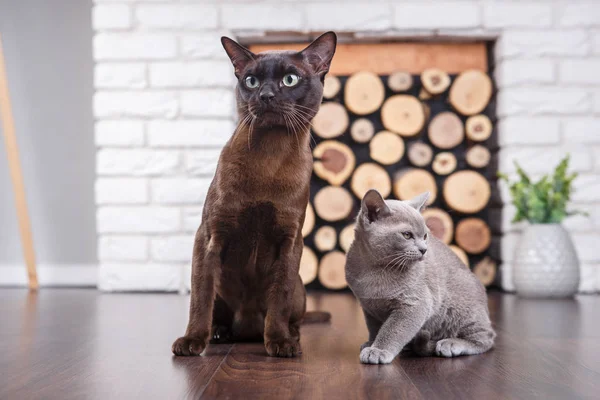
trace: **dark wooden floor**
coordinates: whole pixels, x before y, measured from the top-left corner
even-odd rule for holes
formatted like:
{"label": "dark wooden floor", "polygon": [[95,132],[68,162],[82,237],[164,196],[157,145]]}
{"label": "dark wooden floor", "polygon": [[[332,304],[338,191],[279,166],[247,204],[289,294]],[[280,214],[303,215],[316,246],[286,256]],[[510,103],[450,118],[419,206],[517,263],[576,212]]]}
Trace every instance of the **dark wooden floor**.
{"label": "dark wooden floor", "polygon": [[175,358],[170,353],[171,342],[185,330],[188,296],[157,294],[103,294],[90,290],[45,289],[35,296],[19,289],[0,289],[0,399],[178,399],[182,398],[279,399],[417,398],[426,399],[493,399],[497,398],[548,399],[600,398],[600,296],[587,296],[569,300],[526,300],[510,295],[490,293],[490,308],[498,333],[497,347],[488,354],[451,359],[431,358],[399,358],[392,365],[372,366],[360,365],[358,358],[359,346],[366,338],[366,330],[359,308],[351,294],[311,295],[309,307],[333,312],[332,324],[304,326],[302,330],[303,355],[295,359],[268,359],[261,344],[217,345],[210,347],[201,358]]}

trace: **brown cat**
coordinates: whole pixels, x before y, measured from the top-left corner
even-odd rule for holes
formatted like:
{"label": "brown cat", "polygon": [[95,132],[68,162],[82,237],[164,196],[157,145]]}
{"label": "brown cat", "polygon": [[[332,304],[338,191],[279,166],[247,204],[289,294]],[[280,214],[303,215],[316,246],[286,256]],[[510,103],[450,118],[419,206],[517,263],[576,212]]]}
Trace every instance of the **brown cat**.
{"label": "brown cat", "polygon": [[215,177],[209,189],[202,216],[202,222],[196,234],[192,262],[192,285],[189,323],[185,335],[174,342],[172,348],[173,354],[188,356],[202,353],[211,337],[216,341],[264,340],[267,353],[271,356],[290,357],[300,354],[299,325],[303,319],[327,319],[329,315],[324,313],[305,316],[305,290],[298,273],[303,244],[301,230],[309,197],[309,187],[313,161],[310,149],[309,123],[318,111],[322,98],[323,82],[335,51],[337,36],[329,31],[318,38],[302,51],[271,51],[255,54],[229,38],[223,37],[222,43],[233,64],[238,82],[236,92],[239,124],[221,154]]}

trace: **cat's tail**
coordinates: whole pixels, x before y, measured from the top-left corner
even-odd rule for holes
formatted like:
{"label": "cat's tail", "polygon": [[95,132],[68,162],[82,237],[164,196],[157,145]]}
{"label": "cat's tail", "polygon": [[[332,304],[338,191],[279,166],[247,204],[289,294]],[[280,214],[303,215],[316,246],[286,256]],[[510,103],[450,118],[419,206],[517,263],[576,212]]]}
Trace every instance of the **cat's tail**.
{"label": "cat's tail", "polygon": [[302,321],[302,325],[303,324],[322,323],[329,322],[331,318],[331,314],[329,312],[317,311],[309,311],[311,312],[306,312]]}
{"label": "cat's tail", "polygon": [[436,347],[437,341],[431,340],[431,336],[430,332],[425,330],[421,330],[415,337],[412,342],[412,350],[419,356],[430,356],[435,354]]}

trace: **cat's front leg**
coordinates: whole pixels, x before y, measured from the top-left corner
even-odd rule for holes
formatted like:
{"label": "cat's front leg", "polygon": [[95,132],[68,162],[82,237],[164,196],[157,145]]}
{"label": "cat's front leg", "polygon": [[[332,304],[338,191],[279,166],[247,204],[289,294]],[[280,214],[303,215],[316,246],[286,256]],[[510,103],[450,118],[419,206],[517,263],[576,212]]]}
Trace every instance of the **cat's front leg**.
{"label": "cat's front leg", "polygon": [[382,324],[379,320],[376,319],[372,316],[363,308],[363,312],[365,320],[369,334],[369,338],[367,342],[363,343],[360,348],[361,352],[364,348],[372,346],[373,343]]}
{"label": "cat's front leg", "polygon": [[427,314],[425,309],[416,309],[412,308],[393,311],[388,318],[382,325],[378,332],[374,342],[370,347],[363,348],[360,353],[360,362],[367,364],[387,364],[392,362],[402,349],[420,330],[426,320]]}

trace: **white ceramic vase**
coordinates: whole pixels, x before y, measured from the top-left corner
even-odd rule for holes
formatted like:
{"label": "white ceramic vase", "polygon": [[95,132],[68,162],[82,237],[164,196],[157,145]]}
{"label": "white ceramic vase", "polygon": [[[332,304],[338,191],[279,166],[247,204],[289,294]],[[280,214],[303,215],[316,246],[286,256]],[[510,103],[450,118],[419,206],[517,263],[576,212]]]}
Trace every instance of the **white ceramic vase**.
{"label": "white ceramic vase", "polygon": [[579,262],[575,248],[569,234],[561,224],[531,224],[523,232],[517,247],[513,264],[513,273],[515,288],[518,295],[529,297],[569,297],[577,293],[580,279]]}

